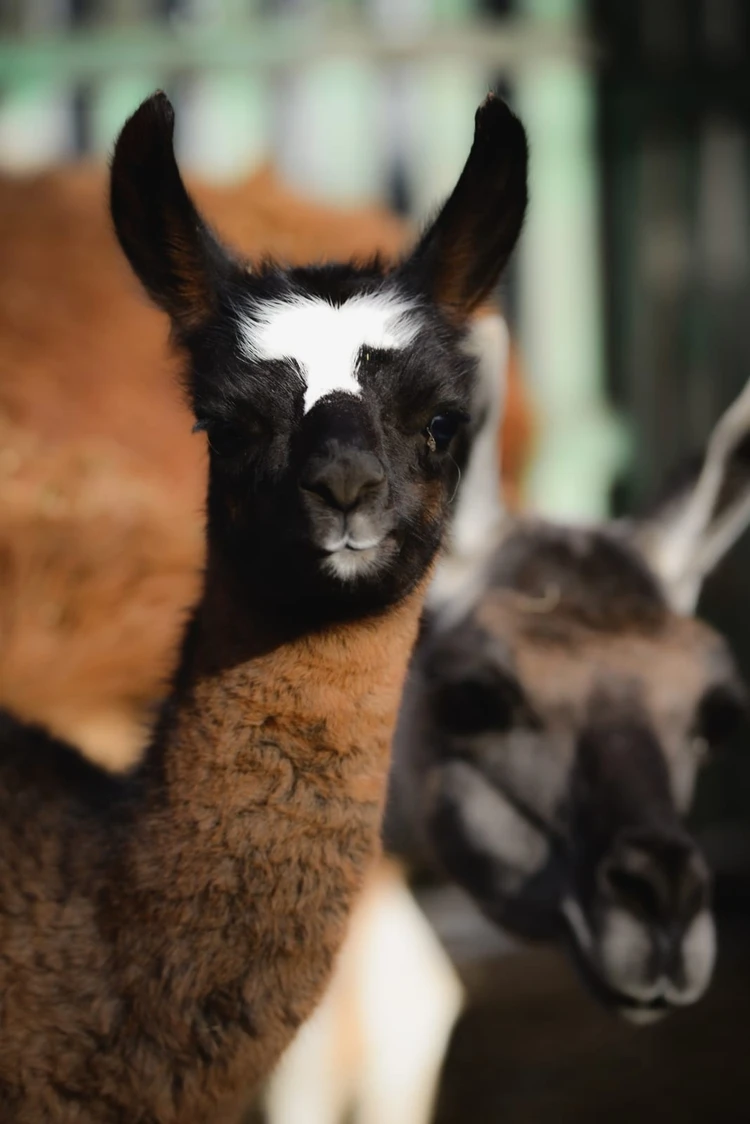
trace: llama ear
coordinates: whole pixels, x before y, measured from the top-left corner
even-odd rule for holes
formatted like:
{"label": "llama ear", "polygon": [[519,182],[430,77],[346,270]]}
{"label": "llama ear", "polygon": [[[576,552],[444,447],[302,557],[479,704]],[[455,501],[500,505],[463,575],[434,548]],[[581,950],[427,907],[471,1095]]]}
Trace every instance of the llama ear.
{"label": "llama ear", "polygon": [[523,222],[527,201],[527,143],[524,128],[505,103],[491,94],[477,110],[473,145],[456,187],[433,223],[425,232],[405,266],[406,275],[434,300],[455,323],[460,324],[492,291],[517,241]]}
{"label": "llama ear", "polygon": [[499,543],[506,520],[502,491],[499,435],[506,399],[509,335],[505,319],[494,310],[473,319],[465,340],[465,349],[476,361],[476,375],[471,404],[471,421],[468,427],[468,448],[456,490],[444,552],[440,558],[428,593],[427,606],[437,613],[442,627],[452,623],[469,608],[482,582],[487,562]]}
{"label": "llama ear", "polygon": [[119,242],[133,269],[152,300],[169,315],[178,333],[184,333],[204,323],[215,309],[219,284],[231,260],[199,215],[183,184],[173,152],[174,110],[165,94],[157,92],[142,103],[125,124],[116,143],[111,169],[110,190],[110,210]]}
{"label": "llama ear", "polygon": [[703,582],[750,523],[750,382],[720,419],[710,437],[702,461],[683,484],[665,498],[647,517],[634,523],[630,531],[630,538],[659,578],[669,602],[678,612],[691,613],[695,609]]}

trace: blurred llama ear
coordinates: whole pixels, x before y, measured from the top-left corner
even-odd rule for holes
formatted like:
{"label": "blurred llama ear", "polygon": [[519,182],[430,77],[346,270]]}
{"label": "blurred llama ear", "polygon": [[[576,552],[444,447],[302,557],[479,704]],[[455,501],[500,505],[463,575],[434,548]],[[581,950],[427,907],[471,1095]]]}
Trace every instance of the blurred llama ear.
{"label": "blurred llama ear", "polygon": [[629,536],[659,579],[670,605],[677,611],[688,615],[695,610],[703,582],[736,541],[750,522],[750,382],[722,416],[710,436],[702,462],[693,476],[664,501],[647,517],[633,523]]}

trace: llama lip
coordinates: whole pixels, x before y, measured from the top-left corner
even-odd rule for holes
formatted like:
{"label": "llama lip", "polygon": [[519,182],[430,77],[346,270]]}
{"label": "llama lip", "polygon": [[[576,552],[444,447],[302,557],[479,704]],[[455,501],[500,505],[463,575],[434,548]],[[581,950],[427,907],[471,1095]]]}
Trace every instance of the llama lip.
{"label": "llama lip", "polygon": [[572,897],[566,897],[562,904],[562,913],[568,924],[568,946],[583,982],[592,996],[605,1007],[618,1013],[622,1018],[636,1025],[647,1025],[657,1021],[674,1010],[675,1006],[663,991],[656,989],[653,995],[641,998],[627,994],[609,984],[598,969],[594,951],[593,938],[580,905]]}
{"label": "llama lip", "polygon": [[337,554],[343,551],[351,551],[357,553],[375,549],[383,541],[383,537],[373,538],[360,541],[354,541],[348,535],[344,535],[338,543],[324,547],[325,553],[330,556]]}
{"label": "llama lip", "polygon": [[340,581],[347,582],[357,581],[371,577],[386,565],[393,552],[393,535],[386,534],[378,538],[359,541],[351,541],[345,536],[333,549],[329,547],[324,549],[323,568],[328,574]]}

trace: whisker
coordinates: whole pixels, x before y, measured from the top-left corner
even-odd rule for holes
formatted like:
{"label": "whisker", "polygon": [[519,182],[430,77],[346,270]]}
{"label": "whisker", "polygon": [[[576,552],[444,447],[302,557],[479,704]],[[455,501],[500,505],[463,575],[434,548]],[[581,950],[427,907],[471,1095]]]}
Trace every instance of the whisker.
{"label": "whisker", "polygon": [[453,457],[453,456],[449,454],[450,459],[457,471],[457,478],[454,490],[448,502],[449,504],[453,503],[457,495],[461,483],[462,475],[460,467]]}

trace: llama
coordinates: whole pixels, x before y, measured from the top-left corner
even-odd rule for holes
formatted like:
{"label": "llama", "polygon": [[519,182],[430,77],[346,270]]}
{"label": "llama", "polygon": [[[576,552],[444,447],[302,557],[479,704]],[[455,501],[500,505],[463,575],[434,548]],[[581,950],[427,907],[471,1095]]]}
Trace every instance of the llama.
{"label": "llama", "polygon": [[[521,938],[563,942],[594,997],[635,1024],[648,1023],[699,999],[711,979],[715,946],[708,869],[683,824],[700,763],[729,736],[745,710],[745,695],[725,643],[693,616],[702,581],[750,521],[750,479],[741,457],[750,427],[750,384],[714,428],[700,474],[645,519],[585,528],[508,515],[503,509],[487,432],[474,436],[444,554],[428,591],[428,613],[406,686],[395,743],[385,838],[391,852],[418,866],[442,866],[492,920]],[[393,870],[374,881],[347,940],[332,987],[271,1078],[266,1095],[267,1124],[340,1124],[352,1107],[355,1124],[430,1124],[443,1056],[464,999],[460,980],[399,875]],[[472,411],[490,429],[501,403],[494,371],[503,345],[501,325],[489,317],[474,338],[484,356]],[[336,1041],[346,1025],[346,1058]]]}
{"label": "llama", "polygon": [[117,142],[111,170],[111,211],[120,246],[150,298],[169,316],[174,340],[187,359],[186,384],[197,428],[208,436],[209,456],[205,574],[170,693],[140,767],[126,778],[109,777],[43,733],[4,716],[0,773],[2,864],[0,1107],[20,1124],[44,1120],[189,1122],[237,1118],[248,1089],[262,1080],[320,996],[355,899],[376,853],[393,725],[426,586],[461,463],[474,363],[463,345],[467,319],[492,289],[519,235],[526,204],[526,141],[522,126],[499,99],[490,96],[477,112],[474,143],[453,193],[410,255],[388,273],[378,264],[252,269],[222,248],[186,192],[173,155],[173,112],[165,95],[155,94],[128,120]]}
{"label": "llama", "polygon": [[[0,567],[3,595],[0,611],[0,706],[74,744],[90,759],[117,772],[133,766],[139,758],[174,664],[185,610],[198,599],[204,546],[200,513],[207,470],[203,435],[192,435],[188,408],[173,391],[176,363],[165,347],[161,314],[137,293],[106,214],[103,169],[73,166],[31,177],[0,177],[0,232],[5,268],[0,274]],[[378,252],[391,261],[406,250],[407,228],[386,212],[371,207],[344,211],[302,201],[264,171],[235,187],[210,188],[199,182],[190,184],[200,204],[221,222],[222,231],[246,256],[276,255],[293,263],[332,258],[368,258]],[[512,361],[502,439],[504,485],[512,502],[530,439],[530,411]]]}
{"label": "llama", "polygon": [[494,553],[478,574],[465,570],[469,593],[460,616],[451,601],[433,597],[431,621],[415,655],[395,743],[395,770],[388,830],[394,847],[433,855],[491,919],[523,937],[565,941],[593,995],[633,1022],[645,1023],[698,1000],[711,980],[715,953],[709,870],[682,822],[691,805],[700,766],[736,730],[746,710],[745,690],[724,639],[693,615],[702,582],[750,521],[750,482],[743,452],[750,426],[750,384],[719,421],[710,438],[699,474],[645,517],[586,528],[526,517],[505,517]]}

